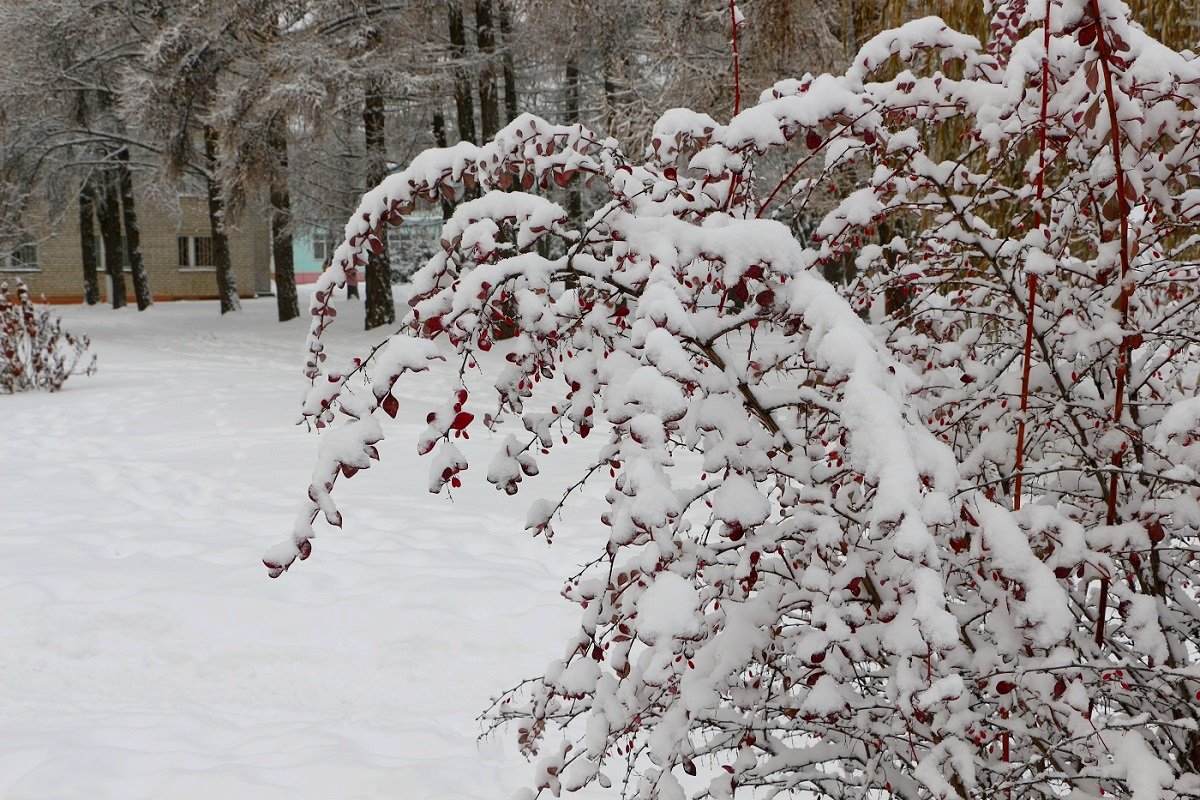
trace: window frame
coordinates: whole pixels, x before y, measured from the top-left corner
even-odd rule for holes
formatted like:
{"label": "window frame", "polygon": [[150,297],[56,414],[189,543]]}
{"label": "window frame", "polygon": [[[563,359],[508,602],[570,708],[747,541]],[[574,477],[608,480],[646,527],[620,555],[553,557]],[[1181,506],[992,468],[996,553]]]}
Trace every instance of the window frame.
{"label": "window frame", "polygon": [[[12,274],[30,274],[42,272],[38,242],[26,242],[15,247],[9,252],[0,257],[0,272]],[[32,250],[33,256],[32,261],[20,257],[20,252]]]}
{"label": "window frame", "polygon": [[177,237],[177,259],[186,252],[187,263],[178,264],[178,272],[215,272],[216,264],[198,264],[201,249],[200,241],[208,240],[208,260],[213,261],[212,246],[212,235],[181,234]]}

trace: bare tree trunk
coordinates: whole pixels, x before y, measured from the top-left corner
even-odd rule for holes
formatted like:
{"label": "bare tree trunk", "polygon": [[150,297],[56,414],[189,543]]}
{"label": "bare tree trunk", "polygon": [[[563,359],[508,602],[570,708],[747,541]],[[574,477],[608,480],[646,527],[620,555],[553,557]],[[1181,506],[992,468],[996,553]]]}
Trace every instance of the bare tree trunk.
{"label": "bare tree trunk", "polygon": [[467,56],[465,32],[462,10],[458,0],[449,0],[447,8],[451,46],[451,52],[457,63],[455,67],[455,98],[459,136],[462,141],[475,142],[473,95],[470,78],[470,72],[465,63]]}
{"label": "bare tree trunk", "polygon": [[232,266],[227,235],[226,210],[217,174],[218,164],[218,132],[212,126],[206,125],[204,129],[208,210],[211,233],[213,258],[216,270],[216,276],[221,314],[241,310],[240,299],[237,292],[235,275]]}
{"label": "bare tree trunk", "polygon": [[118,310],[127,304],[123,265],[123,248],[118,180],[111,172],[106,172],[99,207],[99,222],[104,251],[105,270],[110,279],[109,299],[113,308]]}
{"label": "bare tree trunk", "polygon": [[[436,146],[440,148],[444,148],[448,146],[446,133],[445,120],[443,112],[439,110],[434,113],[432,125],[434,138]],[[455,205],[453,201],[443,194],[440,203],[444,220],[448,220],[452,216]]]}
{"label": "bare tree trunk", "polygon": [[129,165],[129,147],[119,148],[115,155],[121,199],[122,213],[125,235],[126,257],[129,263],[136,303],[139,311],[144,310],[150,306],[153,301],[147,274],[140,247],[140,229],[137,218],[131,171]]}
{"label": "bare tree trunk", "polygon": [[518,99],[516,87],[515,72],[513,53],[513,35],[509,10],[506,2],[501,0],[498,9],[499,26],[503,48],[502,65],[502,73],[504,92],[505,122],[511,122],[518,115]]}
{"label": "bare tree trunk", "polygon": [[288,158],[286,132],[282,119],[276,118],[270,129],[270,145],[275,155],[271,176],[270,189],[272,249],[275,273],[278,321],[283,322],[299,316],[298,300],[293,257],[293,239],[291,225],[290,196],[288,184]]}
{"label": "bare tree trunk", "polygon": [[[387,248],[386,223],[381,223],[379,236],[383,246],[381,253],[370,253],[366,269],[365,325],[366,330],[395,322],[395,311],[391,283],[391,271]],[[369,191],[383,181],[387,174],[385,135],[384,99],[381,86],[373,81],[366,91],[363,114],[366,158],[366,177]]]}
{"label": "bare tree trunk", "polygon": [[478,86],[480,107],[481,141],[490,141],[500,129],[500,119],[499,98],[496,85],[495,62],[496,39],[493,18],[492,0],[475,0],[476,38],[481,64],[477,80]]}
{"label": "bare tree trunk", "polygon": [[617,129],[617,111],[619,103],[618,97],[619,91],[614,74],[614,66],[611,54],[606,53],[603,74],[603,85],[605,101],[605,125],[606,129],[603,133],[614,137],[619,136]]}
{"label": "bare tree trunk", "polygon": [[[576,57],[572,53],[567,60],[565,68],[565,120],[567,124],[578,124],[580,120],[580,74]],[[582,222],[582,204],[581,195],[576,183],[573,183],[567,194],[567,209],[568,217],[571,223],[577,225]]]}
{"label": "bare tree trunk", "polygon": [[79,195],[79,224],[84,286],[84,300],[89,305],[96,305],[100,299],[98,272],[98,257],[94,219],[96,211],[95,189],[91,176],[87,176],[81,185]]}

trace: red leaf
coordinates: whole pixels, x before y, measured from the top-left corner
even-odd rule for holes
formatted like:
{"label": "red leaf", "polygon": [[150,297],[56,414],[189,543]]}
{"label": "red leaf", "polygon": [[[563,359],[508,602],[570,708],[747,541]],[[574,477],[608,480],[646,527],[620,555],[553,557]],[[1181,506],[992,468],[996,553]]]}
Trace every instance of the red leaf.
{"label": "red leaf", "polygon": [[438,315],[427,319],[423,324],[423,334],[431,337],[444,330],[444,328],[442,316]]}
{"label": "red leaf", "polygon": [[399,402],[393,395],[389,394],[382,399],[381,406],[389,416],[394,419],[397,415],[399,408]]}
{"label": "red leaf", "polygon": [[815,130],[811,130],[806,135],[805,141],[808,148],[815,150],[821,146],[823,142],[822,138]]}
{"label": "red leaf", "polygon": [[455,417],[450,427],[453,430],[464,430],[474,419],[474,415],[467,412],[459,412]]}

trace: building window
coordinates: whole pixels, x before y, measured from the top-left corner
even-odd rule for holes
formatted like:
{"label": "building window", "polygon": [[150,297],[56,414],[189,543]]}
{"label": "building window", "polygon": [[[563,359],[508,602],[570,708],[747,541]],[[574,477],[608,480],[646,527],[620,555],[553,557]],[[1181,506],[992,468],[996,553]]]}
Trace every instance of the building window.
{"label": "building window", "polygon": [[191,269],[200,270],[209,270],[215,268],[215,262],[213,256],[213,241],[211,236],[179,236],[177,240],[179,268],[183,270]]}
{"label": "building window", "polygon": [[40,271],[37,246],[33,244],[24,244],[17,247],[6,255],[0,258],[0,271],[13,272],[35,272]]}
{"label": "building window", "polygon": [[312,249],[313,259],[324,264],[330,260],[337,245],[330,233],[326,232],[314,232],[312,240]]}

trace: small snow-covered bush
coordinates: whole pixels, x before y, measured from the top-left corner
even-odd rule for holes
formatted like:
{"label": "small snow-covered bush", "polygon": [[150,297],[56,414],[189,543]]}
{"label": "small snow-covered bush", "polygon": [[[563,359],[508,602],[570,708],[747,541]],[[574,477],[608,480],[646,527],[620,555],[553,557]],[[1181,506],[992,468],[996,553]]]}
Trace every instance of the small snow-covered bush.
{"label": "small snow-covered bush", "polygon": [[90,345],[88,337],[71,334],[62,328],[61,320],[47,309],[38,309],[34,304],[24,283],[18,280],[15,293],[9,291],[7,283],[0,284],[0,392],[9,393],[32,390],[57,391],[70,376],[78,373],[91,374],[95,369],[95,355],[88,361],[86,367],[79,368]]}
{"label": "small snow-covered bush", "polygon": [[[491,382],[492,416],[516,416],[529,434],[502,440],[486,478],[509,494],[538,474],[538,456],[596,432],[605,439],[577,485],[605,482],[607,546],[562,592],[580,608],[580,629],[543,675],[498,698],[491,718],[514,723],[522,750],[539,758],[533,791],[559,792],[619,780],[638,798],[773,796],[840,798],[1179,798],[1200,796],[1200,313],[1200,61],[1149,39],[1117,0],[993,1],[995,41],[985,44],[927,17],[869,40],[846,73],[782,81],[726,124],[681,108],[659,119],[644,161],[590,130],[521,116],[487,144],[428,151],[366,196],[314,297],[304,414],[324,432],[312,483],[290,538],[264,557],[272,576],[310,554],[317,518],[340,526],[333,486],[376,460],[396,381],[448,356],[460,364],[464,384],[431,413],[417,452],[431,455],[430,490],[457,486],[468,462],[456,445],[483,402],[467,393],[503,325],[518,330]],[[483,196],[460,204],[443,231],[442,250],[417,275],[406,329],[341,369],[329,369],[321,336],[333,318],[332,293],[412,208],[478,186]],[[574,226],[553,192],[585,179],[606,198],[590,219]],[[840,198],[803,243],[777,219],[803,212],[819,187]],[[531,505],[527,530],[549,536],[565,504],[565,496]],[[849,278],[836,287],[822,276],[827,268]]]}

